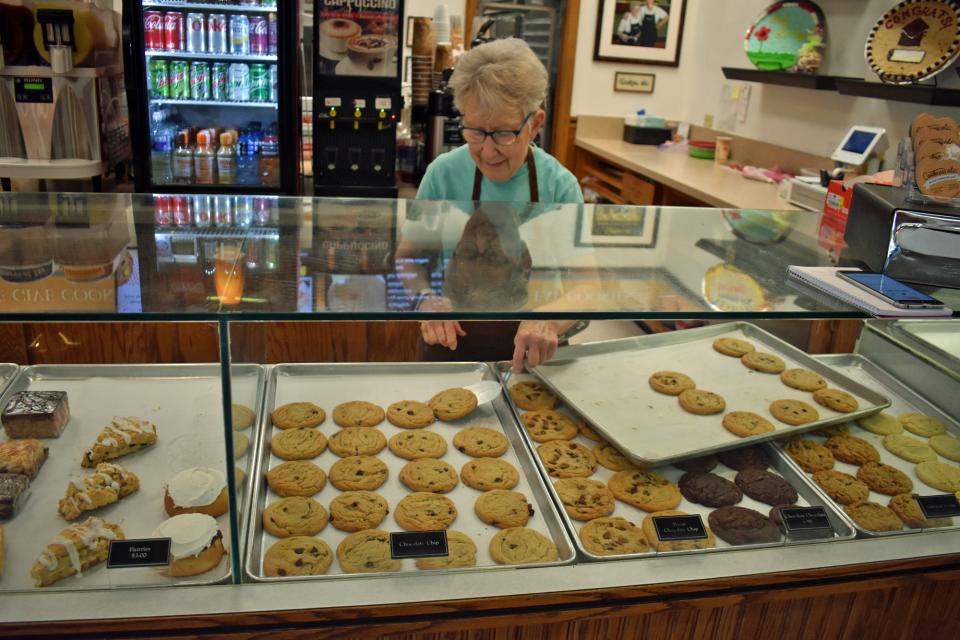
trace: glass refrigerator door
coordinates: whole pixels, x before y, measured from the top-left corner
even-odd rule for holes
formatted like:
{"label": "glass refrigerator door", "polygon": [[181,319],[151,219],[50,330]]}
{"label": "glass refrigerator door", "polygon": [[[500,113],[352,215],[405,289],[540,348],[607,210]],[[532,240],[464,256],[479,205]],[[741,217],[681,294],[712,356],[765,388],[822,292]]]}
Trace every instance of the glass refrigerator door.
{"label": "glass refrigerator door", "polygon": [[248,189],[280,189],[279,56],[279,18],[276,0],[236,0],[202,3],[141,1],[146,82],[144,97],[147,106],[151,184],[156,187],[189,186],[219,192]]}

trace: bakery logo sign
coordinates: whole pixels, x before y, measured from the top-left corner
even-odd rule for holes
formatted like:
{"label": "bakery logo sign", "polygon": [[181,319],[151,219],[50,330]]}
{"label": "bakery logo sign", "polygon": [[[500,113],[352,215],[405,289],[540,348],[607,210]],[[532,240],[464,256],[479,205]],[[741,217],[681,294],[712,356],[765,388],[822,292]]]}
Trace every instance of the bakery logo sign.
{"label": "bakery logo sign", "polygon": [[891,15],[887,20],[884,25],[886,29],[891,30],[900,25],[907,25],[913,18],[915,23],[917,19],[922,21],[922,18],[928,18],[939,23],[941,27],[945,29],[953,26],[955,22],[954,13],[942,7],[926,5],[916,5],[914,6],[909,6]]}
{"label": "bakery logo sign", "polygon": [[397,12],[398,8],[398,0],[323,0],[323,7],[326,9],[339,9],[351,13],[368,10]]}

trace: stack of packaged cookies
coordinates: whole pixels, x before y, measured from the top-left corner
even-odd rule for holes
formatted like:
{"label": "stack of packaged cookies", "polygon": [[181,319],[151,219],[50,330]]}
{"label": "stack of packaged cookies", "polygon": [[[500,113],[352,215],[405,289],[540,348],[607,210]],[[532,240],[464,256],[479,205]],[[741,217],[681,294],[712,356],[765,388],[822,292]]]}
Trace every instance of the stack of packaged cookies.
{"label": "stack of packaged cookies", "polygon": [[914,161],[916,185],[920,192],[926,196],[947,199],[960,199],[960,127],[954,119],[946,116],[938,118],[924,112],[915,118],[911,125],[911,138]]}

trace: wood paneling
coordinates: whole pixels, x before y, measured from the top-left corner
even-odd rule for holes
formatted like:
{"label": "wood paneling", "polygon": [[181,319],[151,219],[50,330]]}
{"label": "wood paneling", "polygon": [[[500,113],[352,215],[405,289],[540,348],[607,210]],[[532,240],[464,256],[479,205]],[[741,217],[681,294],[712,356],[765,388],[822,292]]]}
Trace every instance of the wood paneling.
{"label": "wood paneling", "polygon": [[24,329],[24,325],[17,323],[0,323],[0,362],[9,362],[23,365],[28,363],[27,344]]}
{"label": "wood paneling", "polygon": [[266,363],[289,362],[399,362],[415,360],[418,322],[376,322],[338,321],[334,322],[273,322],[239,323],[232,325],[231,348],[234,360]]}
{"label": "wood paneling", "polygon": [[23,325],[23,339],[26,346],[27,364],[132,363],[164,363],[217,362],[219,358],[217,324],[208,322],[134,323],[101,323],[78,322],[74,323],[33,323]]}
{"label": "wood paneling", "polygon": [[855,347],[864,323],[859,320],[815,320],[810,322],[810,336],[807,350],[810,354],[833,353],[852,353]]}
{"label": "wood paneling", "polygon": [[551,152],[560,162],[569,168],[573,168],[573,158],[570,152],[575,138],[575,122],[573,127],[567,126],[570,121],[577,41],[579,24],[580,0],[565,0],[564,13],[561,19],[562,31],[559,42],[560,53],[556,75],[554,81],[554,97],[551,114],[553,125]]}

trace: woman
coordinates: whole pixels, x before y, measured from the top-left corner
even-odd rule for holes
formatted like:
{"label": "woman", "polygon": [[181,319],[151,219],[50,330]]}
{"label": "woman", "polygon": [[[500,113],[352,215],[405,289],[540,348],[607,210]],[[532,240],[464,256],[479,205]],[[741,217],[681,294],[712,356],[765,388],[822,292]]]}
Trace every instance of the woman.
{"label": "woman", "polygon": [[[416,198],[427,200],[582,203],[583,199],[576,178],[553,157],[532,144],[545,120],[544,102],[548,83],[548,72],[526,43],[516,38],[491,41],[461,55],[450,81],[466,144],[435,159],[429,166]],[[552,357],[563,333],[575,325],[575,321],[468,322],[446,321],[425,321],[420,323],[418,357],[429,360],[478,360],[511,359],[515,371],[522,370],[525,358],[528,366],[536,366]],[[449,299],[432,297],[429,289],[422,289],[419,303],[420,310],[442,311],[451,309]]]}
{"label": "woman", "polygon": [[638,1],[631,2],[629,12],[624,14],[618,26],[617,36],[623,44],[637,44],[644,47],[656,47],[659,31],[668,21],[668,13],[656,4],[655,0],[646,0],[645,4]]}

